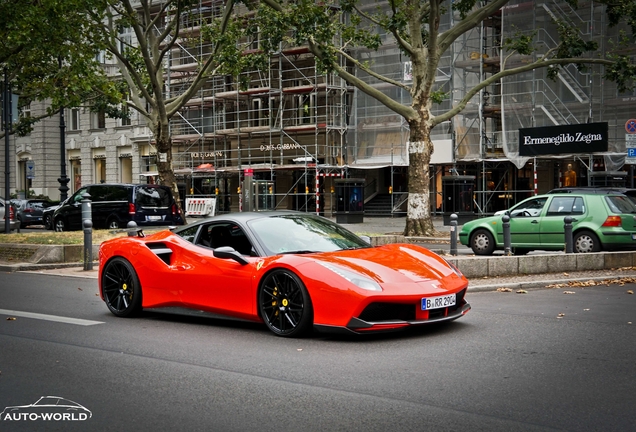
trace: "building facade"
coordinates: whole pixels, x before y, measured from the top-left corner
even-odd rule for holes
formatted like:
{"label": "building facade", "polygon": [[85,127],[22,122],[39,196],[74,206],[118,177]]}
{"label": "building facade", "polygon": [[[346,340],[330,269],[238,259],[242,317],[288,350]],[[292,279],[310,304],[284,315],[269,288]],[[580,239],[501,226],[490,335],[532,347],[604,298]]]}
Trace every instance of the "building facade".
{"label": "building facade", "polygon": [[[282,45],[264,70],[247,72],[238,77],[212,76],[171,122],[174,166],[183,196],[216,196],[218,212],[241,210],[243,195],[240,191],[246,170],[253,176],[255,207],[332,213],[337,207],[336,179],[364,178],[365,215],[404,215],[407,192],[408,126],[401,117],[336,76],[320,74],[307,47]],[[463,112],[432,130],[435,149],[431,163],[433,212],[456,211],[447,207],[445,184],[459,176],[465,189],[463,209],[481,215],[507,208],[523,198],[564,185],[568,165],[575,174],[576,185],[588,185],[611,176],[592,174],[621,172],[624,186],[634,186],[634,171],[626,157],[626,144],[633,134],[626,127],[636,116],[636,92],[619,94],[614,84],[603,79],[600,65],[582,70],[571,64],[551,80],[545,68],[499,80],[475,96]],[[57,115],[37,124],[29,137],[12,137],[11,191],[31,191],[58,199],[60,164],[65,161],[71,194],[83,184],[101,182],[156,182],[156,151],[150,131],[134,111],[128,120],[111,119],[82,107],[65,111],[65,156],[60,158],[60,129]],[[504,68],[526,64],[557,44],[556,20],[566,20],[577,27],[583,37],[596,41],[603,51],[616,50],[620,29],[609,29],[603,4],[581,1],[576,12],[565,1],[553,0],[542,2],[512,0],[508,5],[456,41],[441,61],[435,86],[449,96],[434,109],[436,113],[445,112],[479,82]],[[608,126],[608,151],[542,155],[531,157],[519,155],[519,129],[606,122]],[[389,35],[381,35],[385,45],[378,51],[356,50],[351,55],[374,64],[378,72],[407,84],[411,81],[409,58],[405,59]],[[206,48],[193,37],[170,52],[167,89],[173,96],[184,91],[182,78],[195,69]],[[518,34],[533,34],[542,51],[530,56],[506,53],[503,41]],[[199,23],[218,11],[204,1],[182,20],[183,34],[196,35]],[[410,96],[403,89],[389,88],[371,76],[360,77],[405,104],[410,103]],[[449,29],[460,17],[448,10],[440,27]],[[619,48],[636,59],[635,45]],[[28,161],[35,167],[35,175],[27,179]],[[257,34],[250,42],[253,50],[260,49]],[[371,10],[384,3],[370,2],[364,6]],[[31,105],[32,116],[46,107]]]}

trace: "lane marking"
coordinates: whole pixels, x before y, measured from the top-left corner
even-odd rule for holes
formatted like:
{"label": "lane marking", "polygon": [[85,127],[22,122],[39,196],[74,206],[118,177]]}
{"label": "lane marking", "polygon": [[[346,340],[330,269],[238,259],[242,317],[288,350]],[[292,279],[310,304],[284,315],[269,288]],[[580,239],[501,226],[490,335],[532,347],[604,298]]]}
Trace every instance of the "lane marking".
{"label": "lane marking", "polygon": [[77,325],[86,326],[101,324],[104,324],[104,322],[94,321],[67,317],[43,314],[29,312],[10,310],[0,309],[0,315],[4,315],[13,316],[36,319]]}

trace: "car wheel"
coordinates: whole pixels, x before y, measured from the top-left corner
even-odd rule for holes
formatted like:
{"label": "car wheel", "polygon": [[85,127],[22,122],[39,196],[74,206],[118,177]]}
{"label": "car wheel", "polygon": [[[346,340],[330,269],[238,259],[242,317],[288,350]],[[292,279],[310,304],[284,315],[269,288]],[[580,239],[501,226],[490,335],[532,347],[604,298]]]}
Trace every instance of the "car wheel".
{"label": "car wheel", "polygon": [[477,255],[490,255],[494,252],[495,246],[495,242],[491,233],[483,229],[479,229],[471,237],[470,245],[473,252]]}
{"label": "car wheel", "polygon": [[43,220],[44,224],[46,229],[49,230],[53,229],[52,216],[50,215],[46,215]]}
{"label": "car wheel", "polygon": [[303,283],[297,275],[285,269],[277,269],[267,274],[260,284],[258,299],[259,311],[262,318],[269,329],[277,335],[287,337],[298,337],[307,331],[313,322],[313,310],[310,297]]}
{"label": "car wheel", "polygon": [[141,311],[141,286],[137,275],[132,265],[127,260],[117,257],[109,261],[104,268],[102,274],[102,288],[104,299],[109,310],[115,315],[119,317],[130,317]]}
{"label": "car wheel", "polygon": [[59,218],[55,220],[54,228],[56,232],[61,232],[66,231],[66,225],[63,219]]}
{"label": "car wheel", "polygon": [[121,225],[118,219],[112,218],[114,219],[110,219],[107,225],[109,229],[119,229]]}
{"label": "car wheel", "polygon": [[597,236],[593,233],[589,231],[582,231],[575,234],[573,240],[574,245],[573,249],[575,253],[580,253],[599,252],[601,248],[600,242]]}

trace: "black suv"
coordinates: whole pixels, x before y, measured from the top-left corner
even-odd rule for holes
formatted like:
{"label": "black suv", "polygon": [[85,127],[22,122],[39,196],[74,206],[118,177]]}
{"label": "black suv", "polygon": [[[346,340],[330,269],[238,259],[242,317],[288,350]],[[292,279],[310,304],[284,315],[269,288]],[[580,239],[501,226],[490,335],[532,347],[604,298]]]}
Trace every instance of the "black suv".
{"label": "black suv", "polygon": [[167,186],[151,185],[119,184],[96,184],[82,187],[57,208],[53,215],[53,226],[56,231],[61,231],[82,229],[82,205],[83,195],[88,192],[91,200],[91,205],[93,228],[124,228],[130,220],[141,226],[164,225],[180,225],[184,223],[178,212],[177,207],[172,197],[171,191]]}

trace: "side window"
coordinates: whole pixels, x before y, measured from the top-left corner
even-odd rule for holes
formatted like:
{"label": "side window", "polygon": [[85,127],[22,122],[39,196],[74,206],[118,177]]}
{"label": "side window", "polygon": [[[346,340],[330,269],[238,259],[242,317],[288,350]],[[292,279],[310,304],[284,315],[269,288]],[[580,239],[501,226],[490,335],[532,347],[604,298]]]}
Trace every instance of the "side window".
{"label": "side window", "polygon": [[241,254],[249,256],[255,256],[255,253],[249,240],[242,229],[238,225],[231,223],[218,223],[204,226],[201,230],[197,239],[196,244],[206,247],[213,248],[217,248],[227,246],[231,247]]}
{"label": "side window", "polygon": [[109,201],[128,201],[128,188],[119,186],[108,186],[107,199]]}
{"label": "side window", "polygon": [[108,191],[106,187],[104,186],[99,185],[95,185],[95,186],[90,187],[89,193],[91,196],[91,200],[94,202],[102,201],[106,201],[108,197]]}
{"label": "side window", "polygon": [[564,216],[572,214],[574,203],[576,199],[582,200],[580,197],[559,197],[554,197],[548,209],[547,216]]}
{"label": "side window", "polygon": [[[83,198],[83,195],[87,192],[87,188],[82,188],[76,192],[72,200],[74,203],[81,202]],[[91,200],[95,200],[94,199],[91,195]]]}
{"label": "side window", "polygon": [[189,242],[194,243],[195,237],[199,226],[194,226],[177,233],[177,234],[185,240]]}
{"label": "side window", "polygon": [[514,217],[534,217],[539,216],[546,202],[546,198],[536,198],[528,201],[514,208],[511,214]]}
{"label": "side window", "polygon": [[585,207],[584,202],[582,197],[576,197],[572,208],[572,214],[575,215],[581,215],[585,213]]}

